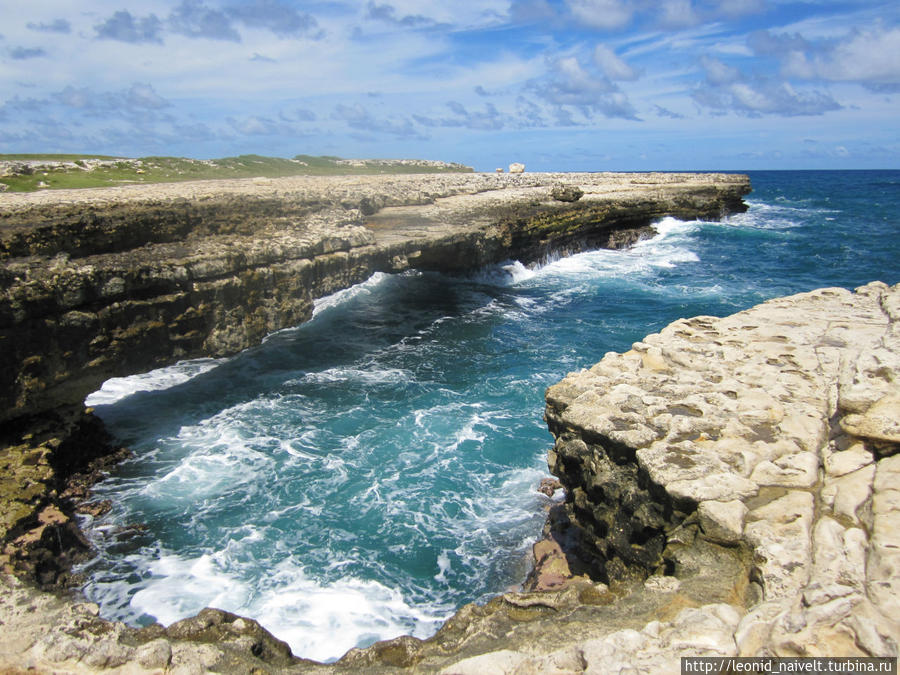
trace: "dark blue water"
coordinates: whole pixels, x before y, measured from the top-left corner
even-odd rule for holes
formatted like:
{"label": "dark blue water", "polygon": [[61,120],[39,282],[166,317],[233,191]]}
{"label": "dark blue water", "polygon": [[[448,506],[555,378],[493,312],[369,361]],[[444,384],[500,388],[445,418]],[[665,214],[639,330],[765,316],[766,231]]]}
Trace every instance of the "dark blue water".
{"label": "dark blue water", "polygon": [[462,279],[430,274],[381,275],[321,303],[311,323],[273,335],[262,345],[226,361],[194,361],[143,376],[109,382],[88,401],[137,455],[97,488],[98,496],[115,500],[114,511],[88,528],[102,553],[88,565],[87,595],[101,604],[104,615],[136,623],[171,622],[211,605],[255,617],[303,656],[332,660],[349,648],[405,633],[426,637],[461,604],[484,599],[518,584],[526,574],[528,553],[543,524],[547,499],[536,492],[551,439],[541,419],[544,389],[572,370],[586,367],[682,316],[730,314],[772,297],[828,286],[854,287],[876,279],[900,283],[900,172],[753,172],[749,212],[718,223],[668,219],[657,225],[659,235],[629,250],[585,253],[530,270],[514,262]]}

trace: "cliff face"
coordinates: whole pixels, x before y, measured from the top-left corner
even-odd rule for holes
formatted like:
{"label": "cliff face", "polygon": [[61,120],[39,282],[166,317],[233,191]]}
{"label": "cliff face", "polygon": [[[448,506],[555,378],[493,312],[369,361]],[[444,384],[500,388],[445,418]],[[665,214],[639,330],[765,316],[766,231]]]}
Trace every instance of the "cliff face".
{"label": "cliff face", "polygon": [[[654,220],[663,216],[712,217],[744,209],[740,198],[750,190],[744,176],[656,174],[529,174],[513,176],[453,174],[449,175],[266,179],[133,187],[2,196],[0,210],[0,422],[81,402],[107,378],[140,372],[185,358],[229,355],[260,342],[269,332],[299,324],[310,316],[313,300],[361,281],[377,271],[400,271],[411,267],[451,272],[462,271],[510,258],[532,262],[552,252],[630,243]],[[575,203],[553,200],[550,190],[561,184],[577,186],[585,195]]]}

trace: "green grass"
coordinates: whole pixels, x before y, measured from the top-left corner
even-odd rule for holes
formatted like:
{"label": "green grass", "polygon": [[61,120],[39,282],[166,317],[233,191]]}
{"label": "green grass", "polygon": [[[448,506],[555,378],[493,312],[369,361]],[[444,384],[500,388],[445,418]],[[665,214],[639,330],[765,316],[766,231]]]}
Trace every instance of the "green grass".
{"label": "green grass", "polygon": [[[340,158],[298,155],[292,160],[282,158],[247,155],[210,160],[201,160],[173,157],[148,157],[129,159],[97,155],[57,154],[24,154],[8,155],[0,154],[0,162],[32,160],[51,162],[73,162],[81,166],[51,166],[37,170],[32,174],[0,177],[0,183],[6,184],[11,192],[24,192],[42,189],[85,188],[129,184],[143,184],[197,180],[260,177],[272,178],[299,175],[357,175],[417,173],[471,172],[470,168],[459,165],[448,167],[412,166],[388,166],[371,163],[361,166],[350,166],[337,163]],[[86,160],[105,160],[105,164],[88,171],[83,168]]]}
{"label": "green grass", "polygon": [[85,154],[46,154],[34,153],[32,154],[0,154],[0,161],[38,160],[59,161],[74,161],[80,159],[98,159],[111,160],[120,158],[113,156]]}

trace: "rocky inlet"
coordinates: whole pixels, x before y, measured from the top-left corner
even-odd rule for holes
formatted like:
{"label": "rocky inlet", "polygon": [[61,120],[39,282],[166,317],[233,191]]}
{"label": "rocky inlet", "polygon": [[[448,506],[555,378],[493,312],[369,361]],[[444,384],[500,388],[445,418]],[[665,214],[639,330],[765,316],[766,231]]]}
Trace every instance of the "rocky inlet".
{"label": "rocky inlet", "polygon": [[[774,300],[729,317],[683,319],[549,388],[545,416],[556,441],[547,458],[566,495],[552,510],[526,591],[505,593],[484,605],[466,605],[429,640],[402,637],[354,651],[330,666],[300,660],[251,620],[213,609],[167,627],[131,628],[98,618],[96,606],[42,593],[26,582],[7,575],[0,608],[4,636],[0,664],[65,672],[331,672],[562,673],[677,670],[680,656],[779,655],[896,655],[898,638],[897,471],[900,344],[900,288],[874,283],[856,290],[827,289]],[[712,218],[740,208],[746,177],[657,174],[520,174],[253,181],[15,197],[4,208],[4,354],[15,372],[6,385],[4,508],[8,566],[47,585],[65,582],[64,557],[77,555],[81,543],[66,509],[86,497],[91,473],[103,470],[103,428],[78,408],[79,398],[105,378],[193,356],[231,354],[280,326],[306,318],[312,299],[380,272],[415,267],[453,272],[512,257],[532,262],[554,252],[633,243],[653,220],[664,215]],[[84,474],[81,488],[62,479]]]}

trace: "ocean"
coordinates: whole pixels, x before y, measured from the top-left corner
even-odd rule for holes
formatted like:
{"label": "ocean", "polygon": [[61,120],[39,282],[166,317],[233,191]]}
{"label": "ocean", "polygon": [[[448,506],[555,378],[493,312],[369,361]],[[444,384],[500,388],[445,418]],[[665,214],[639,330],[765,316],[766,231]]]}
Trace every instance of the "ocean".
{"label": "ocean", "polygon": [[609,350],[620,351],[679,317],[731,314],[773,297],[829,286],[855,287],[873,280],[900,283],[900,171],[751,172],[750,210],[720,222],[661,220],[655,236],[626,251],[592,251],[527,268],[515,260],[460,278],[428,273],[383,274],[318,302],[311,322],[270,335],[263,344],[226,360],[200,359],[130,378],[110,380],[85,401],[135,454],[95,488],[96,497],[115,502],[110,514],[83,523],[99,554],[83,567],[85,596],[101,605],[101,615],[139,625],[174,622],[210,605],[254,618],[304,657],[328,662],[354,647],[405,634],[428,637],[458,608],[519,586],[529,569],[530,546],[540,534],[550,499],[537,492],[552,440],[542,419],[544,389],[571,371],[591,366]]}

